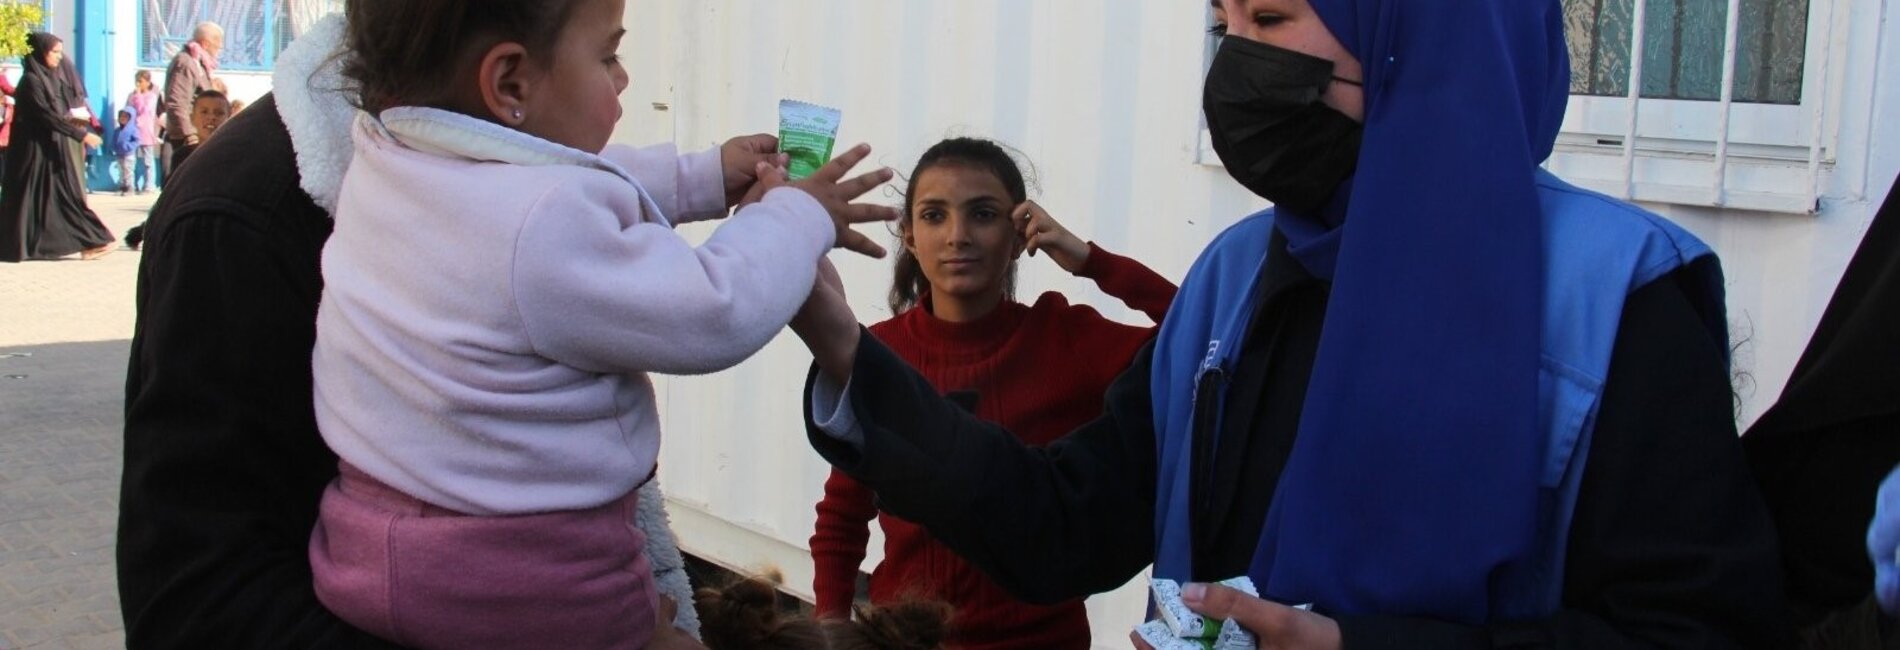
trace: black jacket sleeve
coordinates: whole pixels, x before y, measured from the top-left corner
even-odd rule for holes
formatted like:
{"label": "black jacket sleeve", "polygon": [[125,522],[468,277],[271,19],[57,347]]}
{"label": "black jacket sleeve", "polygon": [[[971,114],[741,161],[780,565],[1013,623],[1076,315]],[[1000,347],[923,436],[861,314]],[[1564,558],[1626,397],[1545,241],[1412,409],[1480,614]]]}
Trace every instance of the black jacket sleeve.
{"label": "black jacket sleeve", "polygon": [[930,384],[867,332],[861,338],[851,381],[851,404],[867,436],[862,450],[832,438],[811,424],[809,382],[806,401],[808,434],[814,447],[839,469],[876,490],[883,511],[921,524],[936,537],[1018,597],[1031,602],[1051,604],[1119,587],[1152,562],[1156,444],[1148,389],[1152,342],[1108,389],[1105,414],[1045,448],[1029,447],[999,426],[981,420],[938,394]]}
{"label": "black jacket sleeve", "polygon": [[1569,541],[1563,611],[1546,620],[1486,628],[1390,617],[1350,617],[1339,620],[1347,649],[1390,648],[1588,648],[1786,648],[1795,647],[1780,580],[1774,531],[1764,502],[1744,462],[1733,418],[1733,398],[1720,344],[1712,338],[1676,280],[1666,277],[1631,294],[1616,342]]}
{"label": "black jacket sleeve", "polygon": [[367,648],[394,647],[350,627],[329,613],[314,596],[307,551],[321,490],[336,473],[336,459],[315,432],[309,365],[320,282],[313,243],[285,244],[283,226],[216,204],[167,223],[156,217],[139,279],[137,327],[128,371],[124,465],[119,529],[118,566],[128,648]]}

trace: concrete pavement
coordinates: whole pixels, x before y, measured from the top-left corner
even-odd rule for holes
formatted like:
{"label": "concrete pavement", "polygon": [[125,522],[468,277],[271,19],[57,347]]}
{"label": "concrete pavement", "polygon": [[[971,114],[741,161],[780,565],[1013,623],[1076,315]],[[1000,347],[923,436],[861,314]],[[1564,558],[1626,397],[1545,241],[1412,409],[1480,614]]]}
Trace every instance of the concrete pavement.
{"label": "concrete pavement", "polygon": [[[58,261],[0,265],[0,650],[123,648],[124,637],[117,599],[113,552],[121,463],[121,415],[125,362],[133,325],[135,285],[140,253],[122,249],[96,261]],[[141,222],[157,195],[125,197],[97,193],[88,197],[90,204],[116,235]]]}

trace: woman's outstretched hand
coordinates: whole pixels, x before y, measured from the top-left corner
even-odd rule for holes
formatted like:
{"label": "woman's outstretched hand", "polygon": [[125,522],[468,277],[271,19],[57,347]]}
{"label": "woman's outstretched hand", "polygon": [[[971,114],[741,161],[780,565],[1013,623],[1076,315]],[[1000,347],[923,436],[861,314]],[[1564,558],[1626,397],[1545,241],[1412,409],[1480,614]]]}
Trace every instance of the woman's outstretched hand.
{"label": "woman's outstretched hand", "polygon": [[1025,201],[1012,212],[1012,220],[1021,236],[1025,239],[1027,253],[1033,257],[1038,250],[1043,251],[1062,268],[1072,274],[1079,272],[1087,262],[1090,251],[1089,245],[1066,229],[1035,201]]}
{"label": "woman's outstretched hand", "polygon": [[841,278],[835,267],[827,258],[820,261],[816,280],[810,296],[790,324],[793,331],[810,349],[820,370],[839,385],[848,383],[862,331],[847,301]]}
{"label": "woman's outstretched hand", "polygon": [[762,199],[765,193],[778,187],[789,186],[805,191],[820,203],[832,218],[837,231],[837,246],[875,258],[883,258],[887,251],[867,236],[852,229],[851,225],[894,221],[899,215],[893,207],[851,202],[894,177],[894,170],[884,168],[846,180],[845,175],[868,156],[872,148],[861,143],[834,159],[807,178],[795,182],[787,180],[785,169],[763,161],[756,162],[758,182],[736,204],[741,207]]}
{"label": "woman's outstretched hand", "polygon": [[[1190,584],[1183,587],[1182,600],[1189,609],[1210,619],[1233,620],[1257,637],[1257,648],[1264,650],[1338,650],[1343,646],[1337,622],[1325,616],[1260,599],[1221,585]],[[1136,634],[1130,633],[1136,649],[1155,650]]]}

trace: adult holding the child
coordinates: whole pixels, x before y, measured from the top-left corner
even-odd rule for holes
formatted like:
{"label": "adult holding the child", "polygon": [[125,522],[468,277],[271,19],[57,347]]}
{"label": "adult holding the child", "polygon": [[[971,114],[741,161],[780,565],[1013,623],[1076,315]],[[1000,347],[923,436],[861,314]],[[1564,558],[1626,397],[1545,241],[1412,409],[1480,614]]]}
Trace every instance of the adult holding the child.
{"label": "adult holding the child", "polygon": [[75,254],[90,260],[109,253],[114,237],[86,203],[80,172],[69,153],[69,144],[97,146],[103,141],[98,136],[70,120],[70,92],[60,69],[66,55],[62,40],[41,31],[28,36],[29,53],[23,60],[24,71],[16,95],[17,104],[4,173],[0,178],[0,262],[17,262],[33,259],[56,259]]}
{"label": "adult holding the child", "polygon": [[[175,152],[199,144],[203,136],[192,122],[195,101],[202,92],[217,90],[222,92],[214,76],[219,66],[219,56],[224,48],[225,36],[223,28],[214,22],[203,22],[194,28],[191,39],[173,58],[167,68],[162,103],[163,123],[166,144]],[[161,173],[169,179],[174,163],[167,154]]]}
{"label": "adult holding the child", "polygon": [[[902,246],[897,255],[890,304],[894,317],[868,329],[933,384],[984,420],[1000,424],[1033,445],[1047,444],[1101,412],[1103,392],[1155,330],[1110,321],[1088,306],[1069,304],[1060,293],[1046,292],[1031,306],[1015,301],[1016,264],[1023,253],[1042,252],[1067,272],[1096,281],[1103,291],[1160,322],[1174,296],[1174,285],[1134,260],[1115,255],[1072,234],[1029,197],[1022,168],[1004,148],[987,140],[955,137],[928,148],[910,174],[900,226]],[[876,518],[886,536],[884,559],[870,577],[871,603],[886,606],[920,596],[950,604],[956,613],[949,644],[973,650],[1012,648],[1087,648],[1091,644],[1086,611],[1080,599],[1047,607],[1018,601],[915,524],[879,512],[871,490],[835,469],[826,483],[812,541],[818,614],[826,617],[849,618],[871,519]]]}
{"label": "adult holding the child", "polygon": [[[1390,0],[1216,0],[1221,40],[1202,93],[1215,148],[1235,180],[1279,207],[1241,221],[1213,242],[1190,272],[1154,344],[1110,387],[1101,417],[1042,450],[963,412],[855,323],[835,283],[820,289],[794,326],[817,356],[810,403],[812,442],[831,462],[875,491],[886,511],[920,523],[1022,598],[1051,603],[1117,587],[1153,561],[1155,577],[1184,581],[1187,606],[1249,627],[1263,648],[1786,647],[1792,641],[1778,576],[1773,529],[1734,435],[1719,265],[1705,244],[1656,216],[1574,187],[1537,168],[1553,149],[1567,100],[1569,64],[1558,0],[1473,0],[1424,6]],[[1204,583],[1247,574],[1264,599]]]}

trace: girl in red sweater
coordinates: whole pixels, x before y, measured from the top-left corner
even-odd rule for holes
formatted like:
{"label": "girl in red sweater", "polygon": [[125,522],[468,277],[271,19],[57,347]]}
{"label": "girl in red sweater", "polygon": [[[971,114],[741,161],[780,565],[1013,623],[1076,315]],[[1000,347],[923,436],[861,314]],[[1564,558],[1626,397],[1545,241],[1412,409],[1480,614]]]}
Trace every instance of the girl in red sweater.
{"label": "girl in red sweater", "polygon": [[[1102,290],[1160,322],[1175,294],[1175,285],[1137,262],[1080,240],[1027,198],[1023,175],[1013,158],[995,142],[956,137],[926,150],[909,179],[890,304],[895,317],[868,329],[939,389],[984,419],[998,423],[1034,445],[1047,444],[1099,414],[1106,389],[1155,331],[1110,321],[1089,306],[1071,305],[1060,293],[1046,292],[1030,307],[1014,298],[1015,263],[1022,253],[1043,252],[1066,271],[1095,281]],[[827,481],[811,543],[816,571],[814,585],[819,616],[848,617],[872,517],[877,517],[886,537],[885,558],[870,578],[870,598],[875,605],[922,597],[947,602],[957,609],[948,646],[970,650],[1014,648],[1088,648],[1091,637],[1082,600],[1045,606],[1019,602],[916,525],[877,511],[873,493],[835,469]]]}

